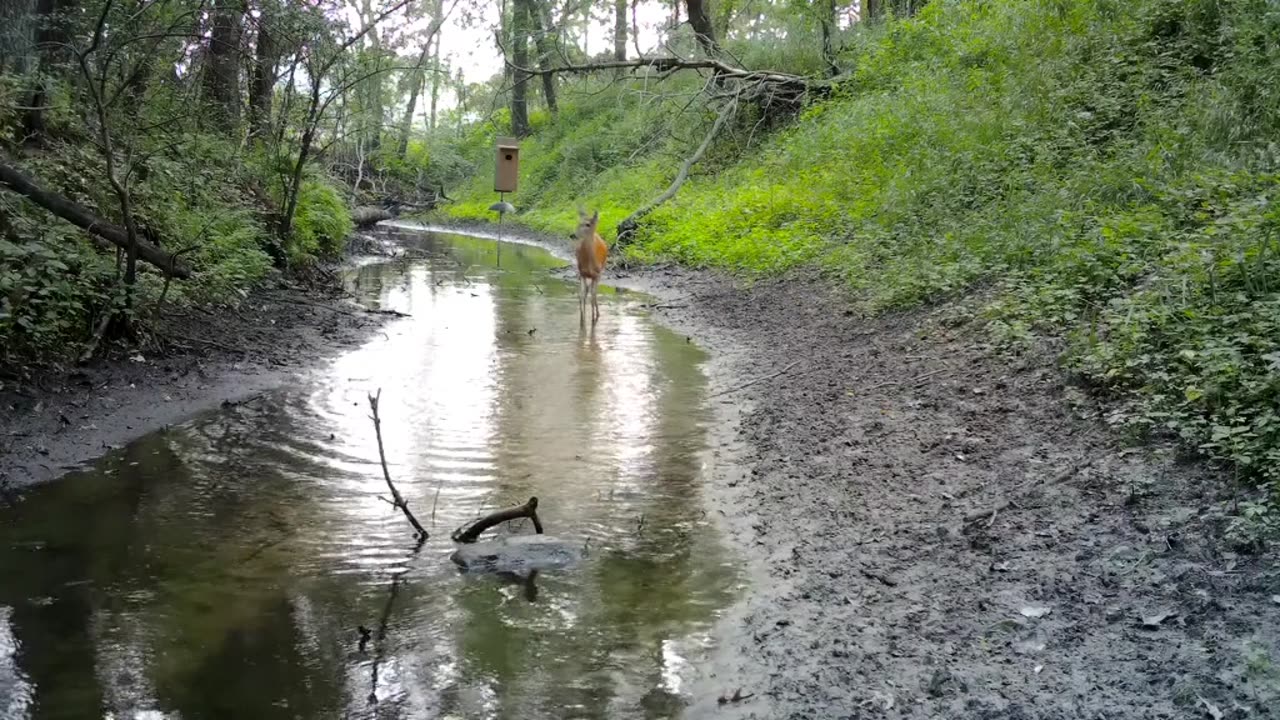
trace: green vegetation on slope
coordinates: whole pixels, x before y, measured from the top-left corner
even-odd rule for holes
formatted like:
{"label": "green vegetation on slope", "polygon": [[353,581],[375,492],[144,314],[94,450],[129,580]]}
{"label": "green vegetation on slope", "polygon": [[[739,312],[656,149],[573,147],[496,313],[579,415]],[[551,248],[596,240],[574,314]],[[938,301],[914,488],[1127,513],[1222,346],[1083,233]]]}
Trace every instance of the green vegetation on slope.
{"label": "green vegetation on slope", "polygon": [[[1070,366],[1113,398],[1113,422],[1146,433],[1170,435],[1280,492],[1280,164],[1280,8],[1265,0],[1019,0],[1007,2],[931,3],[916,17],[856,34],[841,60],[854,69],[834,100],[811,106],[799,120],[744,153],[748,124],[719,146],[677,197],[648,217],[627,253],[641,260],[667,259],[758,274],[817,264],[855,289],[868,312],[942,301],[977,287],[995,289],[984,313],[1001,338],[1012,342],[1035,335],[1068,336]],[[631,85],[602,91],[564,107],[555,126],[543,119],[522,150],[522,191],[513,199],[528,226],[562,233],[571,229],[574,205],[601,206],[606,229],[661,190],[700,131],[682,128],[671,104]],[[455,217],[483,217],[493,197],[486,173],[459,193]]]}

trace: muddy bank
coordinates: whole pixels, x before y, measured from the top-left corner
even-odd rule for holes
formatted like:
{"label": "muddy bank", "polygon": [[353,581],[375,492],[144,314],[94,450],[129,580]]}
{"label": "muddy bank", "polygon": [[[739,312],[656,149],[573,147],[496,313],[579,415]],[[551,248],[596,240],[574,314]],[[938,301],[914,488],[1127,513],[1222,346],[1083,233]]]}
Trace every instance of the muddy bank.
{"label": "muddy bank", "polygon": [[368,312],[345,301],[336,289],[306,290],[277,282],[255,290],[235,306],[175,310],[154,326],[156,340],[140,348],[108,347],[86,366],[42,371],[22,380],[5,380],[0,395],[0,488],[15,488],[56,477],[142,435],[185,419],[224,402],[235,402],[274,387],[319,359],[356,344],[380,327],[387,316]]}
{"label": "muddy bank", "polygon": [[757,693],[756,698],[719,709],[728,716],[766,718],[1061,718],[1280,717],[1280,577],[1275,556],[1238,553],[1222,536],[1235,494],[1228,480],[1199,463],[1180,463],[1168,448],[1127,449],[1099,420],[1100,413],[1044,355],[1009,359],[985,344],[980,327],[944,310],[859,321],[835,292],[815,278],[795,277],[742,288],[707,274],[663,269],[626,274],[620,282],[660,294],[655,313],[716,354],[711,370],[722,417],[735,425],[743,469],[720,468],[717,491],[722,519],[752,559],[758,582],[724,626],[717,683]]}

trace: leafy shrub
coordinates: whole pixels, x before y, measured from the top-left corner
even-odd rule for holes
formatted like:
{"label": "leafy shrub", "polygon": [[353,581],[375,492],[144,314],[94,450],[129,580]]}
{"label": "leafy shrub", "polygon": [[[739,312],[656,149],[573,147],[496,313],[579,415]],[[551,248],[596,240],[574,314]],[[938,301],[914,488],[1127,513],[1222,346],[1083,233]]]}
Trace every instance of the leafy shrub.
{"label": "leafy shrub", "polygon": [[62,354],[68,341],[86,332],[90,321],[90,313],[109,302],[113,269],[84,246],[86,242],[59,228],[41,228],[39,219],[10,208],[0,208],[0,225],[8,225],[9,233],[0,234],[0,348],[0,361],[8,361],[17,356],[56,358]]}
{"label": "leafy shrub", "polygon": [[294,232],[288,249],[291,256],[315,255],[328,258],[336,257],[342,250],[348,237],[354,229],[349,210],[336,189],[330,183],[309,178],[302,183],[294,223]]}

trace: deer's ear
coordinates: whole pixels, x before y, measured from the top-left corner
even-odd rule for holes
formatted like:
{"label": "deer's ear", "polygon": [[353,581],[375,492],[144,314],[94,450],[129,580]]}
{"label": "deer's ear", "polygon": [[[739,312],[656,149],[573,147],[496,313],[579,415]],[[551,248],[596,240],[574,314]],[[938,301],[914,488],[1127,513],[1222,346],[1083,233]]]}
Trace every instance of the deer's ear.
{"label": "deer's ear", "polygon": [[591,219],[593,223],[597,223],[599,220],[599,211],[597,208],[596,212],[595,210]]}
{"label": "deer's ear", "polygon": [[577,209],[577,210],[580,221],[585,220],[587,217],[585,210],[580,206]]}

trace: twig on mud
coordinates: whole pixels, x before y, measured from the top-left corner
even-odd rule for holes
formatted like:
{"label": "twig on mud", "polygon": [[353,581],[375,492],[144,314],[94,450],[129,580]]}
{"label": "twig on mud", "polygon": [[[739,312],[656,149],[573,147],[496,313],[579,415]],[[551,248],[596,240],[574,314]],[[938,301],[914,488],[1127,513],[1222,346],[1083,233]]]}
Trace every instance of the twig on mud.
{"label": "twig on mud", "polygon": [[[1034,478],[1018,485],[1008,493],[1008,498],[990,509],[986,509],[969,514],[964,517],[963,523],[965,527],[975,524],[983,519],[987,519],[986,527],[992,527],[999,512],[1017,506],[1016,496],[1029,487],[1043,481],[1039,478]],[[1095,462],[1096,458],[1085,460],[1080,460],[1074,463],[1067,469],[1053,478],[1051,482],[1055,484],[1063,482]]]}
{"label": "twig on mud", "polygon": [[272,294],[265,296],[276,302],[317,308],[355,316],[360,312],[371,314],[382,314],[400,317],[410,317],[410,314],[391,309],[380,309],[367,307],[354,303],[356,310],[351,310],[337,305],[323,303],[296,298],[287,298]]}
{"label": "twig on mud", "polygon": [[84,351],[79,358],[79,364],[83,365],[89,362],[103,338],[111,320],[114,315],[114,310],[105,314],[96,327],[94,332]]}
{"label": "twig on mud", "polygon": [[[916,385],[921,381],[950,370],[950,368],[944,368],[922,374],[907,380],[905,384]],[[901,385],[905,383],[895,380],[882,382],[864,389],[863,392],[868,392],[885,387]]]}
{"label": "twig on mud", "polygon": [[865,577],[876,580],[886,586],[891,587],[895,587],[899,584],[897,581],[885,575],[864,567],[859,569],[860,573]]}
{"label": "twig on mud", "polygon": [[168,333],[168,336],[189,343],[194,343],[216,348],[231,353],[243,355],[248,354],[246,350],[230,346],[213,340],[202,338],[194,338],[176,334],[177,333]]}
{"label": "twig on mud", "polygon": [[435,526],[436,512],[438,501],[440,495],[441,489],[441,485],[438,485],[436,491],[434,495],[431,514],[431,520],[433,527]]}
{"label": "twig on mud", "polygon": [[741,384],[713,394],[707,397],[711,399],[735,392],[764,381],[773,379],[789,371],[801,362],[795,361],[775,372],[765,376],[759,377]]}
{"label": "twig on mud", "polygon": [[428,533],[415,517],[404,499],[395,486],[390,475],[385,455],[381,431],[381,424],[378,409],[381,392],[380,388],[376,394],[369,394],[368,399],[372,412],[371,416],[375,429],[381,466],[385,480],[394,500],[393,506],[398,507],[412,526],[418,532],[415,536],[420,546],[429,537]]}

